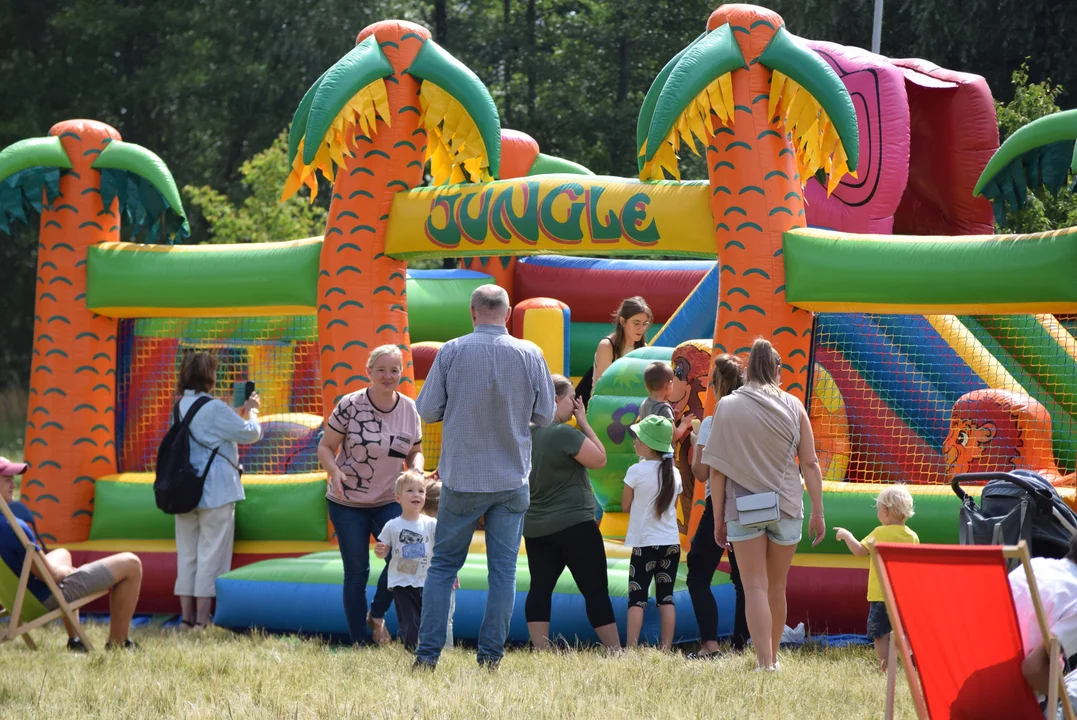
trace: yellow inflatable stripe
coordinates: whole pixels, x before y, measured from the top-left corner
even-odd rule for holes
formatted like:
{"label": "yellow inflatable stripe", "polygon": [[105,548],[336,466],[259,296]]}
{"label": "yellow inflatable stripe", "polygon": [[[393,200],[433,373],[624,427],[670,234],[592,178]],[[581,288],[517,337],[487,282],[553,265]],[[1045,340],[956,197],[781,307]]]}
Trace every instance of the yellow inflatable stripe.
{"label": "yellow inflatable stripe", "polygon": [[560,308],[531,308],[526,310],[523,316],[523,339],[533,342],[541,349],[550,373],[562,374],[566,368],[566,355],[568,349],[565,345],[565,314]]}
{"label": "yellow inflatable stripe", "polygon": [[[325,473],[306,473],[304,474],[292,474],[270,475],[252,474],[243,476],[242,481],[243,485],[278,484],[325,483],[327,479]],[[153,484],[155,477],[154,473],[135,473],[131,472],[104,476],[97,479],[96,483],[116,483]]]}
{"label": "yellow inflatable stripe", "polygon": [[1044,329],[1067,353],[1073,360],[1077,361],[1077,340],[1057,320],[1054,315],[1046,314],[1042,314],[1035,317]]}
{"label": "yellow inflatable stripe", "polygon": [[1018,314],[1038,314],[1042,313],[1077,314],[1077,302],[1069,301],[1016,302],[998,303],[947,303],[943,304],[889,303],[878,303],[858,301],[809,301],[793,301],[794,306],[814,312],[828,312],[878,314],[903,314],[922,315],[948,313],[965,315]]}
{"label": "yellow inflatable stripe", "polygon": [[975,337],[955,315],[929,315],[924,317],[942,338],[961,358],[990,388],[1023,393],[1024,389],[1020,385],[1008,372],[1005,368]]}
{"label": "yellow inflatable stripe", "polygon": [[[203,255],[209,253],[224,253],[235,252],[235,245],[222,244],[216,245],[146,245],[123,242],[106,242],[95,245],[97,249],[114,252],[145,254],[145,253],[192,254]],[[314,236],[288,241],[244,244],[243,248],[251,252],[263,250],[267,251],[295,246],[321,245],[323,240],[322,236]]]}
{"label": "yellow inflatable stripe", "polygon": [[[89,541],[62,545],[67,549],[73,551],[104,552],[138,552],[175,553],[175,544],[174,540],[136,540],[111,539]],[[328,542],[316,541],[236,541],[232,552],[236,554],[305,554],[336,549],[336,545]]]}
{"label": "yellow inflatable stripe", "polygon": [[[286,345],[271,344],[267,345],[258,344],[250,346],[248,350],[249,378],[254,381],[262,403],[262,408],[267,415],[286,413],[290,404],[294,366],[294,342]],[[286,367],[286,372],[277,371]]]}
{"label": "yellow inflatable stripe", "polygon": [[121,319],[134,318],[196,318],[306,316],[312,315],[315,305],[267,305],[265,306],[202,307],[153,307],[119,306],[94,308],[93,312],[102,316]]}

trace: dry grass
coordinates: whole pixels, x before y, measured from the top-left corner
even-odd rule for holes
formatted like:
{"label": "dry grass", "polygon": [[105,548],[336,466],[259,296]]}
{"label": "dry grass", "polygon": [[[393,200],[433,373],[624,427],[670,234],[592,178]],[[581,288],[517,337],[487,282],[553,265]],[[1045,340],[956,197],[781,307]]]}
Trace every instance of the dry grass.
{"label": "dry grass", "polygon": [[[66,637],[58,626],[36,634],[43,647],[33,654],[19,642],[0,645],[0,716],[24,718],[613,718],[700,718],[705,717],[827,719],[879,718],[883,712],[885,678],[874,670],[871,648],[784,652],[779,673],[751,673],[751,661],[740,655],[709,662],[694,662],[648,649],[613,658],[593,651],[534,654],[522,650],[510,652],[496,674],[479,671],[470,650],[448,651],[434,674],[412,674],[409,655],[400,647],[357,650],[289,636],[236,635],[217,628],[196,636],[153,630],[135,632],[143,650],[135,653],[98,653],[90,657],[70,654],[62,647]],[[908,691],[899,685],[898,717],[914,717]],[[92,624],[91,638],[104,644],[105,627]]]}

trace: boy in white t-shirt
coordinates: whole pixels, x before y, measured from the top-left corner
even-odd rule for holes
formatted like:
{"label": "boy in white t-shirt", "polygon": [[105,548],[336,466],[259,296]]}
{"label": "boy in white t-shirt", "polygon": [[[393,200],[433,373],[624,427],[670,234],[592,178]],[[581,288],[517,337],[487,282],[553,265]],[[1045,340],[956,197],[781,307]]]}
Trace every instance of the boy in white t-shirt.
{"label": "boy in white t-shirt", "polygon": [[400,474],[395,483],[395,495],[402,508],[402,514],[385,524],[375,547],[376,557],[384,558],[393,552],[388,569],[388,588],[393,594],[399,628],[399,636],[407,649],[412,649],[417,645],[421,617],[423,588],[433,552],[436,519],[423,514],[426,497],[426,480],[421,472],[411,470]]}

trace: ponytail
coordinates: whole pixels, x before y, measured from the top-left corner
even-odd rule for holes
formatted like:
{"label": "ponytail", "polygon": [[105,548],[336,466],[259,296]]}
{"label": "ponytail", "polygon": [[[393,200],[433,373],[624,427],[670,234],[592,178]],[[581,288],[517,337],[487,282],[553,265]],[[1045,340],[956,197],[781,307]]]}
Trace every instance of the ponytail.
{"label": "ponytail", "polygon": [[655,516],[660,520],[674,500],[676,489],[674,475],[674,463],[672,454],[662,455],[659,470],[659,482],[660,488],[654,502]]}

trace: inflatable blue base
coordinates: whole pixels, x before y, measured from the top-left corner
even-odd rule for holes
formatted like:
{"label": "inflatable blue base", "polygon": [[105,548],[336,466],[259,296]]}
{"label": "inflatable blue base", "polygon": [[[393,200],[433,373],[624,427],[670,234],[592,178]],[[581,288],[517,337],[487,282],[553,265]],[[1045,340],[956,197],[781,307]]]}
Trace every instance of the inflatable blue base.
{"label": "inflatable blue base", "polygon": [[[291,579],[253,579],[248,569],[255,570],[260,563],[222,576],[217,582],[217,605],[214,621],[217,625],[234,629],[262,629],[272,632],[348,636],[348,628],[343,608],[343,591],[340,582],[317,582],[321,577],[316,571],[305,577],[290,573]],[[552,600],[551,637],[573,643],[591,644],[599,642],[586,616],[584,597],[575,592],[555,592]],[[474,642],[478,636],[484,613],[487,595],[486,590],[462,587],[456,591],[456,606],[454,618],[454,638]],[[676,611],[675,643],[690,642],[699,640],[699,632],[688,593],[680,578],[674,596]],[[734,606],[734,593],[724,574],[718,573],[715,578],[726,582],[711,587],[719,609],[719,635],[731,635]],[[527,591],[517,591],[509,634],[509,642],[526,643],[529,637],[524,612]],[[659,614],[652,597],[644,613],[640,642],[657,644],[659,639]],[[628,607],[627,596],[611,596],[617,624],[623,640]],[[386,617],[387,628],[395,635],[397,631],[395,612],[391,608]],[[573,587],[567,570],[558,588]],[[367,604],[372,600],[375,588],[371,584],[367,588]],[[281,563],[289,560],[267,561],[267,563]]]}

